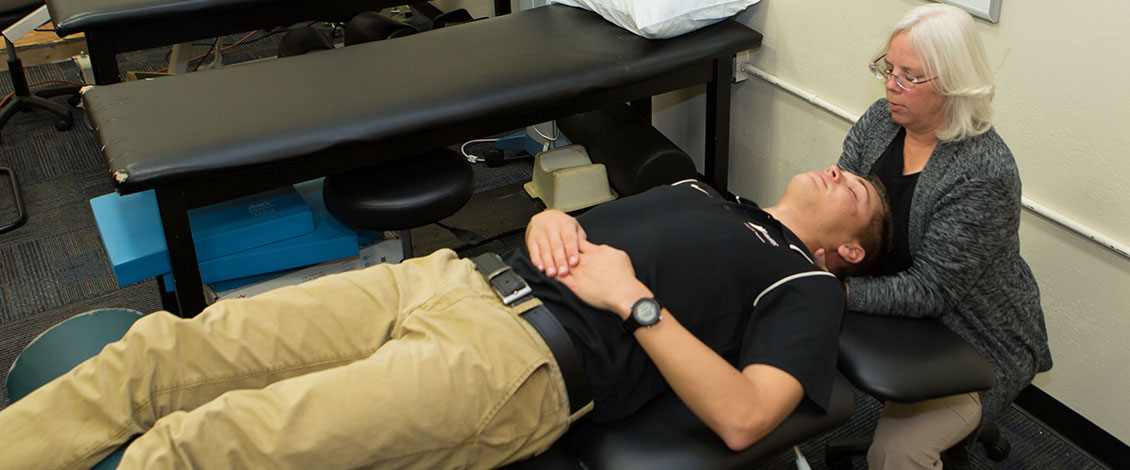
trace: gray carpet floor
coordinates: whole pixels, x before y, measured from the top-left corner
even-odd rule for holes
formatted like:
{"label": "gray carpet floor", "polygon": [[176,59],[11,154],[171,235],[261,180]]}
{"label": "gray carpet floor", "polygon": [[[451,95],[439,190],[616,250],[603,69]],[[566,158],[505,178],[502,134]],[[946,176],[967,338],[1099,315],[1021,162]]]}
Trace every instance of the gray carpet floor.
{"label": "gray carpet floor", "polygon": [[[75,129],[62,132],[53,129],[53,118],[41,112],[22,113],[3,129],[0,144],[0,165],[15,169],[30,219],[22,228],[0,235],[0,375],[4,376],[18,353],[43,330],[75,314],[100,307],[123,307],[149,312],[162,308],[154,280],[118,288],[98,234],[88,200],[114,190],[95,138],[79,109]],[[501,251],[521,243],[520,225],[537,206],[502,202],[509,191],[515,194],[518,183],[529,179],[531,164],[529,159],[511,161],[502,168],[492,169],[476,164],[478,191],[469,213],[460,213],[447,221],[496,238],[481,246],[461,250],[470,256],[484,250]],[[1071,445],[1017,409],[1009,409],[998,422],[1012,445],[1012,454],[1004,463],[992,463],[979,449],[972,455],[974,469],[1096,469],[1103,468]],[[823,445],[830,439],[868,434],[873,429],[880,405],[868,396],[857,396],[857,413],[847,425],[799,446],[814,468],[823,468]],[[29,82],[77,78],[77,70],[69,63],[29,68]],[[122,58],[123,70],[157,70],[166,50],[128,55]],[[431,228],[432,233],[417,237],[417,250],[460,243],[441,229]],[[6,178],[0,182],[0,222],[16,216]],[[790,452],[769,460],[763,468],[796,469]],[[268,47],[278,38],[258,33],[259,50],[244,55],[262,55],[262,47]],[[0,75],[0,97],[11,90],[6,72]],[[0,387],[0,410],[8,404],[6,389]],[[225,55],[225,62],[239,60],[239,50]],[[861,460],[856,458],[855,468],[865,468]],[[503,220],[484,220],[492,216]]]}

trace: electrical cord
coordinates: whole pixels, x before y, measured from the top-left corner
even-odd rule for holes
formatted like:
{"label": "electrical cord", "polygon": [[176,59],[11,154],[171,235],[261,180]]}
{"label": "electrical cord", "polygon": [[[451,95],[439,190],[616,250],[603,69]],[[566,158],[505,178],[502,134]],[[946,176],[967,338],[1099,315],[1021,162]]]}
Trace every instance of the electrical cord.
{"label": "electrical cord", "polygon": [[260,37],[255,38],[245,42],[244,45],[249,45],[263,40],[278,34],[288,31],[287,29],[283,28],[278,28],[271,30],[258,30],[263,33]]}
{"label": "electrical cord", "polygon": [[553,142],[557,140],[560,136],[560,130],[557,126],[555,121],[550,121],[553,131],[554,136],[550,137],[541,132],[536,125],[531,126],[538,135],[544,139]]}
{"label": "electrical cord", "polygon": [[[194,72],[198,70],[200,66],[204,63],[207,57],[211,55],[215,49],[217,41],[212,43],[208,50],[201,56],[196,57],[201,59],[196,64],[189,72]],[[189,60],[189,62],[197,59],[195,58]],[[221,52],[225,49],[221,48]]]}
{"label": "electrical cord", "polygon": [[[197,71],[204,61],[203,59],[213,54],[215,49],[216,43],[212,42],[209,50],[205,53],[189,59],[189,62],[196,60],[201,59],[200,63],[196,64],[192,71]],[[220,49],[221,51],[226,51],[242,43],[261,30],[256,30],[249,33],[242,38],[231,44]],[[156,71],[159,73],[167,72],[168,67],[164,67]],[[265,38],[270,35],[259,38],[252,42]]]}
{"label": "electrical cord", "polygon": [[474,163],[483,162],[487,160],[485,158],[467,153],[466,148],[469,144],[476,143],[492,142],[496,142],[501,139],[495,138],[488,138],[486,139],[474,139],[466,142],[460,147],[460,151],[463,157],[470,163]]}
{"label": "electrical cord", "polygon": [[554,136],[550,137],[541,132],[536,125],[530,127],[540,136],[547,141],[542,144],[542,152],[547,151],[551,148],[551,144],[560,138],[561,133],[555,121],[550,121],[553,131]]}

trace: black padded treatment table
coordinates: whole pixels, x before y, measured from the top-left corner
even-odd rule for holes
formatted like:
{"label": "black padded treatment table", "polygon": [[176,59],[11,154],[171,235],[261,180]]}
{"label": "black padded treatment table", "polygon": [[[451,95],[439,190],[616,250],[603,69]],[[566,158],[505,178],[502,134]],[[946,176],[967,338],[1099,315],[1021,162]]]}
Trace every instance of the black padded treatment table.
{"label": "black padded treatment table", "polygon": [[170,255],[179,315],[192,317],[206,306],[186,211],[190,209],[327,175],[372,165],[616,103],[632,102],[650,115],[650,96],[705,83],[707,96],[705,180],[724,193],[727,180],[732,55],[760,45],[762,35],[731,19],[671,40],[646,40],[613,25],[591,12],[559,5],[552,5],[405,37],[214,70],[86,89],[83,98],[119,194],[155,189]]}
{"label": "black padded treatment table", "polygon": [[[84,34],[97,85],[115,83],[120,80],[116,54],[203,39],[312,20],[327,20],[347,17],[362,11],[378,10],[405,4],[420,4],[423,8],[427,2],[414,2],[405,0],[47,0],[47,4],[58,35],[63,37],[78,33]],[[494,0],[496,14],[510,13],[510,0]]]}
{"label": "black padded treatment table", "polygon": [[[777,428],[749,448],[739,452],[732,451],[670,391],[652,400],[641,409],[626,419],[607,423],[583,421],[575,425],[545,453],[507,466],[505,470],[744,470],[760,468],[759,463],[809,439],[846,423],[854,412],[855,402],[853,388],[844,377],[837,374],[827,414],[806,400]],[[814,469],[820,463],[809,460]]]}

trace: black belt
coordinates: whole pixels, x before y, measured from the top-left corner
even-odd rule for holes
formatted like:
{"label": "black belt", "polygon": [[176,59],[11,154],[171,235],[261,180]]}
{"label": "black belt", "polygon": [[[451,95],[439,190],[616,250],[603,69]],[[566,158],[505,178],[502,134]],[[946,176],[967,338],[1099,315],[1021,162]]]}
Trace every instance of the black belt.
{"label": "black belt", "polygon": [[[529,322],[542,337],[559,366],[566,386],[570,407],[570,414],[575,413],[590,402],[591,398],[586,378],[577,353],[569,336],[557,319],[544,305],[540,305],[521,314],[522,318]],[[494,253],[485,253],[471,259],[505,305],[512,306],[533,299],[532,291],[524,279],[503,262],[500,256]]]}

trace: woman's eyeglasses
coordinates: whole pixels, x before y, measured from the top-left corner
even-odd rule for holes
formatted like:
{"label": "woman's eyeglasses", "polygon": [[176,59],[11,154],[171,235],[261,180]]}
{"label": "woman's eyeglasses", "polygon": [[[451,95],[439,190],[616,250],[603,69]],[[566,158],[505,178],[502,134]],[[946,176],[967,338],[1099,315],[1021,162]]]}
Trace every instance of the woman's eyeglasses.
{"label": "woman's eyeglasses", "polygon": [[919,78],[903,73],[895,73],[884,59],[885,53],[869,65],[870,69],[877,78],[885,82],[894,76],[896,85],[903,90],[909,90],[914,88],[918,85],[935,79],[938,77],[926,78]]}

